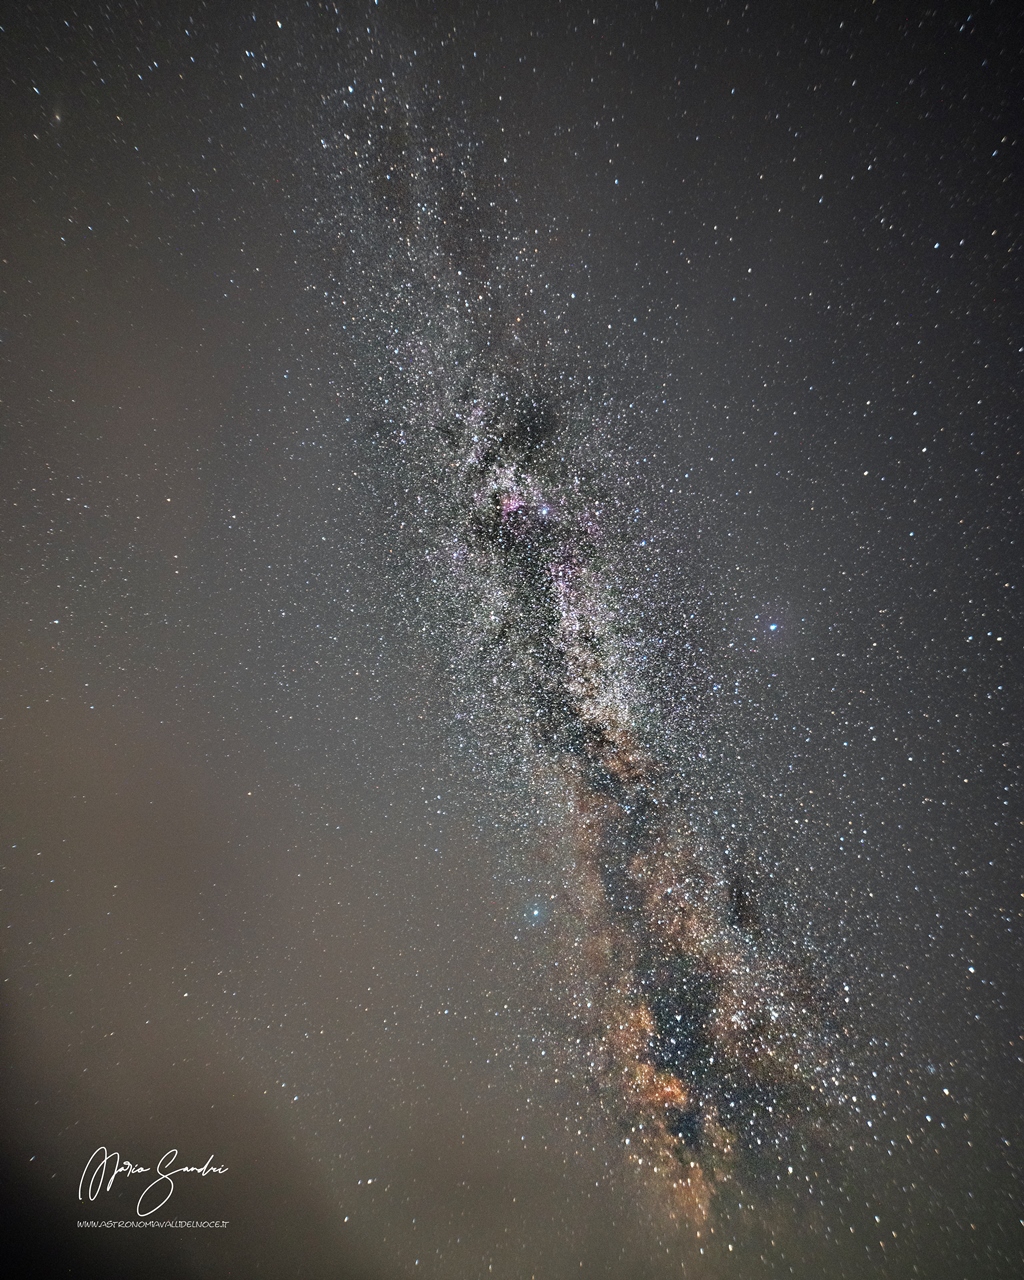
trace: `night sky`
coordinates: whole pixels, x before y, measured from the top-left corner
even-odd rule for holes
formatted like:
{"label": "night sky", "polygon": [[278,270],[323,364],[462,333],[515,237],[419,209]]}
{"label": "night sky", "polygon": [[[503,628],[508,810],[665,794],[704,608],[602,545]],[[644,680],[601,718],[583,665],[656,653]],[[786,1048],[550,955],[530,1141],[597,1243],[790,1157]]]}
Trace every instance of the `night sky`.
{"label": "night sky", "polygon": [[[0,1111],[7,1232],[35,1251],[40,1276],[662,1280],[669,1276],[972,1280],[1021,1275],[1021,581],[1024,186],[1020,134],[1024,26],[1013,3],[647,4],[260,3],[17,4],[0,19],[0,647],[0,835],[4,940]],[[85,1229],[78,1221],[135,1219],[141,1174],[80,1202],[81,1170],[99,1145],[148,1168],[167,1150],[228,1172],[182,1178],[157,1220],[230,1220],[227,1228]]]}

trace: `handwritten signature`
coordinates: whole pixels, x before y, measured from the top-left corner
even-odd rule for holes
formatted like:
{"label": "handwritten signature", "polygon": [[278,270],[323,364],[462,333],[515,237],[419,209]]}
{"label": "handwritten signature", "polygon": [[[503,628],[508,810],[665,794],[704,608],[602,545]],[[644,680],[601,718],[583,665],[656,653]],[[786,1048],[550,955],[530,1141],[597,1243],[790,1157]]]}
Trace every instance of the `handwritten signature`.
{"label": "handwritten signature", "polygon": [[[148,1184],[139,1197],[136,1210],[139,1217],[148,1217],[164,1206],[175,1190],[174,1177],[185,1174],[197,1174],[204,1177],[210,1174],[222,1174],[228,1171],[228,1166],[214,1164],[212,1154],[202,1166],[173,1166],[178,1158],[178,1149],[171,1149],[162,1156],[155,1166],[156,1177]],[[94,1202],[102,1191],[109,1191],[118,1175],[123,1174],[127,1177],[154,1172],[153,1168],[136,1164],[128,1159],[122,1160],[119,1152],[111,1152],[104,1146],[99,1146],[87,1160],[79,1185],[79,1201],[86,1197]]]}

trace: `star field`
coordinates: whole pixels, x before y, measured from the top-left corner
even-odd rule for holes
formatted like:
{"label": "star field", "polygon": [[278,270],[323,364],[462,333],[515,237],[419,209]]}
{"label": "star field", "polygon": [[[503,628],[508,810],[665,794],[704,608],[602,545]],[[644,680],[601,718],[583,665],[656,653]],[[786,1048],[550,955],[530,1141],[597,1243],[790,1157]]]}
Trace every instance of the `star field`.
{"label": "star field", "polygon": [[[1020,490],[1021,26],[1009,6],[790,6],[378,4],[25,6],[2,23],[2,685],[5,1163],[16,1230],[80,1274],[263,1275],[1009,1277],[1020,1270]],[[177,1193],[180,1216],[232,1218],[225,1232],[78,1231],[80,1167],[100,1142],[142,1160],[174,1146],[199,1166],[212,1148],[230,1172]],[[132,1196],[113,1193],[103,1213],[130,1217]]]}

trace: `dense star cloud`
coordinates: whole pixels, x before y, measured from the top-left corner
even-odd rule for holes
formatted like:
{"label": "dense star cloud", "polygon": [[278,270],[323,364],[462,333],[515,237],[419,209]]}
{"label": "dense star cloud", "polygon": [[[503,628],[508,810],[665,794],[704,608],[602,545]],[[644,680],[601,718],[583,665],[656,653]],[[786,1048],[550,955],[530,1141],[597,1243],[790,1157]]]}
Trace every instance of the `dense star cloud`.
{"label": "dense star cloud", "polygon": [[[2,21],[2,677],[5,1184],[11,1228],[53,1266],[101,1275],[532,1276],[1014,1276],[1020,1269],[1020,580],[1020,26],[1010,6],[772,5],[380,3],[299,5],[26,5]],[[87,1206],[77,1198],[82,1167],[101,1144],[145,1166],[173,1147],[196,1168],[211,1155],[227,1172],[179,1182],[175,1218],[230,1220],[226,1229],[78,1229],[78,1220],[135,1217],[134,1174]]]}

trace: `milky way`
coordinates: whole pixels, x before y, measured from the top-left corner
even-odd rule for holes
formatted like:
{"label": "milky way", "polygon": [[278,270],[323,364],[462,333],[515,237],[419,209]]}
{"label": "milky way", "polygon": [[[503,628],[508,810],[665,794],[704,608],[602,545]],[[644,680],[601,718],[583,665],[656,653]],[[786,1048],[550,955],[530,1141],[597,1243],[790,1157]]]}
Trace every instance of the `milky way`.
{"label": "milky way", "polygon": [[730,864],[727,850],[700,842],[687,819],[688,793],[678,773],[644,742],[641,682],[630,668],[613,584],[617,571],[599,494],[567,465],[568,422],[542,380],[485,358],[467,370],[445,409],[423,426],[444,480],[455,574],[484,617],[473,619],[476,647],[456,627],[450,639],[462,649],[462,665],[483,664],[510,694],[502,709],[525,730],[527,765],[555,776],[567,854],[565,891],[580,921],[580,936],[569,966],[576,1026],[583,1028],[580,1072],[599,1093],[612,1120],[623,1130],[626,1153],[668,1187],[675,1211],[703,1221],[711,1207],[716,1187],[815,1127],[830,1067],[820,1020],[806,977],[775,958],[763,935],[748,867]]}
{"label": "milky way", "polygon": [[[560,986],[571,1008],[572,1077],[595,1091],[626,1155],[668,1191],[672,1213],[702,1221],[722,1183],[765,1168],[822,1129],[824,1099],[834,1093],[835,1069],[824,1012],[808,977],[761,925],[756,869],[742,845],[697,833],[696,814],[709,796],[693,794],[694,761],[681,761],[627,640],[642,625],[619,597],[628,558],[616,522],[630,479],[617,463],[614,395],[597,391],[590,370],[574,366],[570,343],[552,322],[577,295],[556,300],[537,263],[536,237],[519,227],[513,196],[476,168],[477,142],[434,137],[428,108],[388,91],[383,78],[364,104],[343,91],[324,141],[368,158],[355,179],[329,171],[324,181],[325,262],[348,262],[349,283],[333,264],[339,329],[360,335],[356,349],[376,412],[374,469],[390,493],[398,527],[423,534],[411,593],[452,662],[454,715],[463,727],[482,707],[492,733],[483,750],[501,758],[498,769],[524,783],[510,804],[520,831],[529,828],[540,780],[557,816],[546,838],[562,850],[561,898],[576,930],[560,961]],[[611,348],[606,373],[624,353]]]}

